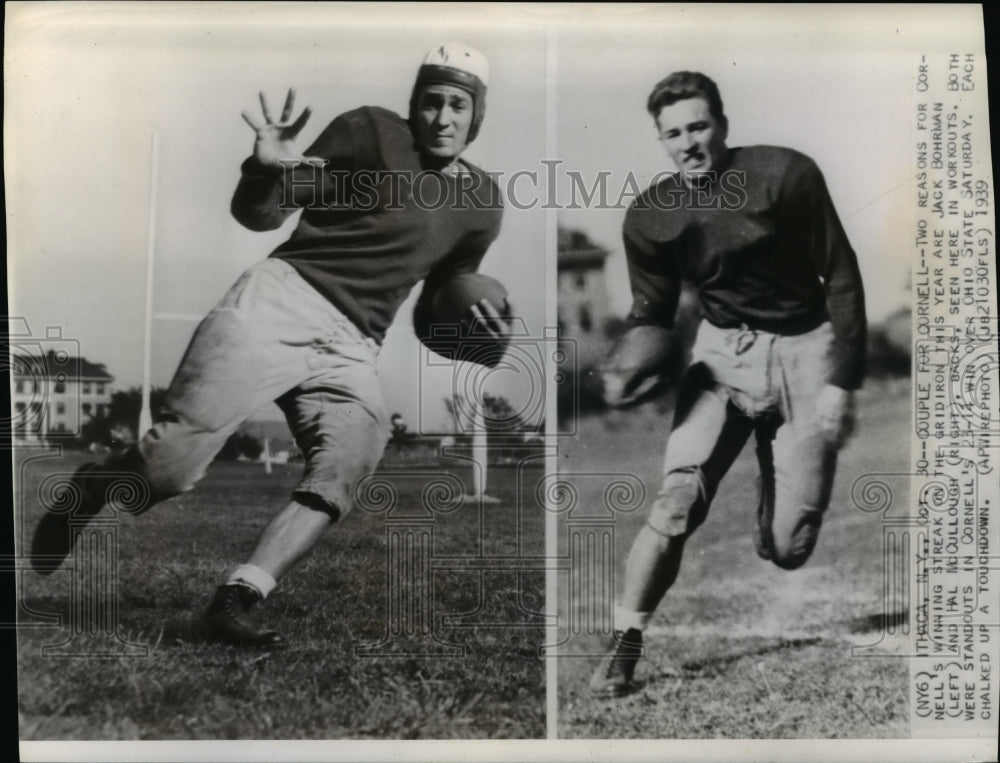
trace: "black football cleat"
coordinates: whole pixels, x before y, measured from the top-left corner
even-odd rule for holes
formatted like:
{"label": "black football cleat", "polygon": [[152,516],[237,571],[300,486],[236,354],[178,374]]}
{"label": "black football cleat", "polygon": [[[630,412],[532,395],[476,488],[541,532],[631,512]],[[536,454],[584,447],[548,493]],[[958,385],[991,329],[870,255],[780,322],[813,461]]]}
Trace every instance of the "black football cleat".
{"label": "black football cleat", "polygon": [[756,522],[754,522],[752,535],[754,545],[756,552],[760,559],[767,561],[772,560],[774,556],[772,535],[771,528],[765,517],[759,514]]}
{"label": "black football cleat", "polygon": [[590,682],[590,691],[593,696],[601,698],[619,697],[629,693],[632,687],[632,682],[637,662],[644,652],[642,632],[634,627],[624,632],[616,631],[608,654],[602,659]]}
{"label": "black football cleat", "polygon": [[772,440],[774,436],[773,432],[774,422],[769,420],[766,426],[757,430],[757,452],[761,473],[757,480],[758,503],[756,520],[753,526],[753,543],[758,556],[765,561],[773,560],[775,555],[772,525],[773,521],[776,489]]}
{"label": "black football cleat", "polygon": [[69,485],[64,485],[53,494],[51,506],[47,506],[45,514],[36,526],[31,545],[30,560],[33,569],[43,575],[48,575],[58,569],[73,550],[77,535],[73,530],[83,528],[100,512],[105,502],[102,488],[101,467],[93,463],[87,463],[78,468],[71,479]]}
{"label": "black football cleat", "polygon": [[283,635],[276,631],[259,627],[251,622],[247,615],[251,608],[262,600],[260,593],[250,586],[235,584],[227,584],[219,587],[203,618],[204,634],[208,641],[236,646],[278,649],[286,647],[287,642]]}

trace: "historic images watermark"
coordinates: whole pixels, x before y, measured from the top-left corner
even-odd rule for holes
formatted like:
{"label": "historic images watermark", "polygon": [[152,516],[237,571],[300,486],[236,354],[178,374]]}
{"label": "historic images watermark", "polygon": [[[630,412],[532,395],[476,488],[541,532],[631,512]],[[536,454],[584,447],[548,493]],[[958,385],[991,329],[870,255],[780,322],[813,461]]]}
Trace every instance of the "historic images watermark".
{"label": "historic images watermark", "polygon": [[[696,183],[663,183],[677,174],[664,170],[643,181],[631,171],[620,177],[606,170],[590,175],[567,168],[562,160],[540,160],[539,168],[519,170],[509,174],[493,171],[481,173],[459,172],[452,179],[438,171],[370,170],[351,171],[334,167],[325,159],[282,161],[283,194],[279,207],[283,209],[315,208],[337,211],[368,212],[379,207],[386,211],[402,211],[411,203],[421,210],[438,210],[446,207],[463,210],[501,204],[501,195],[508,207],[517,210],[564,210],[568,209],[623,210],[634,204],[638,208],[662,209],[739,210],[747,203],[747,178],[745,172],[736,170],[708,171],[698,174]],[[559,192],[568,185],[568,191]]]}

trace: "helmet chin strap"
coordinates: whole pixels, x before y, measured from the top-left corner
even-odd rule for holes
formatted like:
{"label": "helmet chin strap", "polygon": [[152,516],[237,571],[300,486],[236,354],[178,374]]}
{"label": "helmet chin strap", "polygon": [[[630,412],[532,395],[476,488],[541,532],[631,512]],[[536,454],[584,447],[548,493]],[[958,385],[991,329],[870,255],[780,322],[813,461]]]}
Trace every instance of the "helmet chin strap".
{"label": "helmet chin strap", "polygon": [[421,89],[426,86],[434,84],[450,85],[461,88],[470,94],[473,100],[473,119],[470,126],[468,142],[471,143],[477,136],[485,114],[485,100],[486,86],[478,76],[470,72],[448,66],[433,64],[425,64],[420,67],[414,86],[411,102],[410,114],[412,118],[415,114],[415,103]]}
{"label": "helmet chin strap", "polygon": [[478,78],[473,74],[449,67],[432,65],[424,65],[420,69],[411,94],[409,109],[409,122],[414,125],[417,112],[417,102],[421,89],[427,86],[436,84],[451,85],[465,90],[472,96],[473,104],[473,117],[469,130],[467,144],[471,144],[478,134],[485,114],[485,96],[486,88]]}
{"label": "helmet chin strap", "polygon": [[[486,102],[485,98],[489,77],[489,67],[484,55],[462,42],[449,41],[435,47],[428,52],[418,70],[410,98],[408,120],[415,137],[417,133],[418,99],[423,88],[433,85],[447,85],[462,89],[471,96],[473,111],[465,144],[466,148],[478,135],[485,114]],[[424,165],[448,174],[458,174],[464,171],[457,155],[446,160],[439,160],[418,145],[418,149],[422,155]]]}
{"label": "helmet chin strap", "polygon": [[471,143],[477,137],[485,112],[485,96],[489,81],[489,68],[488,61],[481,53],[462,41],[451,40],[442,43],[430,49],[424,58],[418,71],[410,101],[409,115],[411,124],[415,124],[416,106],[417,95],[422,87],[432,84],[452,85],[460,88],[471,94],[473,101],[473,118],[469,131],[467,143]]}

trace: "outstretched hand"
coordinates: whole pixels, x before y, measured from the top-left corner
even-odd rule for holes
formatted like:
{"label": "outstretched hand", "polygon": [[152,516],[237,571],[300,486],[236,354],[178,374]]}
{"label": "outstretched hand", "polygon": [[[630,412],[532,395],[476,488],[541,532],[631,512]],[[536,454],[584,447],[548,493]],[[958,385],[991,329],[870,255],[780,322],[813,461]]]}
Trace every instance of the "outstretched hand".
{"label": "outstretched hand", "polygon": [[260,123],[246,111],[241,112],[243,118],[256,134],[256,140],[254,146],[254,156],[259,163],[266,166],[279,166],[283,161],[306,160],[295,144],[296,138],[312,114],[310,108],[306,107],[295,121],[289,122],[294,108],[295,92],[294,88],[290,88],[278,122],[273,121],[265,96],[262,91],[259,95],[264,122]]}

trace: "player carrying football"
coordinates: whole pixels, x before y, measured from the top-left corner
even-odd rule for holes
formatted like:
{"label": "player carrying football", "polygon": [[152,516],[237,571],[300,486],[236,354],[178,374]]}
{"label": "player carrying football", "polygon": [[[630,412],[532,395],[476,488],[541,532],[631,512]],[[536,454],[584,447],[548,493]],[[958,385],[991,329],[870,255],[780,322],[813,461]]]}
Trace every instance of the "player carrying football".
{"label": "player carrying football", "polygon": [[[296,137],[310,116],[308,108],[293,122],[294,92],[290,90],[279,120],[274,121],[261,94],[262,121],[242,114],[257,135],[252,156],[246,160],[230,207],[237,220],[254,231],[275,230],[298,208],[303,210],[292,236],[263,261],[249,268],[200,324],[169,387],[166,416],[134,446],[103,464],[82,466],[73,479],[81,503],[71,512],[48,511],[35,531],[31,559],[38,572],[50,573],[70,554],[74,540],[68,521],[92,518],[102,509],[116,474],[139,474],[151,492],[136,512],[192,488],[228,438],[242,422],[272,400],[281,407],[305,460],[304,475],[287,505],[266,525],[246,563],[235,568],[217,591],[204,619],[210,639],[240,645],[275,647],[285,644],[282,634],[255,624],[248,616],[249,609],[268,595],[282,576],[312,548],[330,524],[352,509],[354,484],[377,465],[391,430],[375,372],[378,350],[395,313],[416,283],[426,278],[413,320],[420,337],[429,335],[429,304],[436,289],[456,273],[474,272],[499,231],[502,209],[499,190],[483,171],[459,158],[476,137],[484,116],[488,66],[483,55],[461,43],[446,43],[430,51],[419,68],[406,118],[378,107],[363,107],[336,117],[304,153],[295,147]],[[472,310],[480,332],[501,342],[510,328],[487,301]]]}
{"label": "player carrying football", "polygon": [[[634,331],[648,334],[672,328],[682,280],[697,288],[702,317],[690,365],[682,380],[665,456],[663,484],[627,560],[623,593],[616,609],[614,643],[591,680],[591,691],[602,697],[627,693],[642,649],[642,633],[657,606],[677,577],[686,540],[704,520],[720,482],[752,434],[755,438],[760,469],[758,515],[754,540],[759,555],[788,571],[803,565],[812,552],[829,501],[839,447],[853,425],[853,393],[863,382],[867,322],[858,263],[835,211],[819,169],[809,158],[791,149],[767,146],[727,148],[727,122],[716,84],[702,73],[676,72],[655,85],[646,107],[678,172],[651,186],[628,210],[623,230],[634,302],[628,319]],[[609,403],[628,404],[639,398],[658,369],[620,349],[637,343],[627,335],[609,355],[604,370]],[[647,360],[661,354],[650,345]]]}

